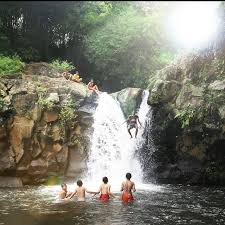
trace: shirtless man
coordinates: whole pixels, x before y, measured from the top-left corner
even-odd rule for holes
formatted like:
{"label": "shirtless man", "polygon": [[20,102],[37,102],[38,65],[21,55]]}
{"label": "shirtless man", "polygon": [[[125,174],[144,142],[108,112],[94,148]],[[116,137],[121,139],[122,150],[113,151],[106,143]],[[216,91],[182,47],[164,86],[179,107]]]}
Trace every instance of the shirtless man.
{"label": "shirtless man", "polygon": [[99,90],[97,86],[96,84],[95,86],[93,79],[91,79],[91,80],[87,85],[88,89],[92,91],[94,91],[98,94],[99,94]]}
{"label": "shirtless man", "polygon": [[122,182],[121,189],[122,192],[123,190],[122,197],[122,201],[125,202],[129,202],[133,200],[134,200],[132,193],[132,191],[134,192],[136,191],[135,187],[135,183],[131,181],[130,182],[131,177],[131,173],[127,173],[126,176],[126,181]]}
{"label": "shirtless man", "polygon": [[78,180],[77,183],[77,187],[70,197],[67,199],[71,199],[75,194],[77,194],[78,200],[79,201],[85,201],[85,194],[86,192],[92,194],[97,194],[97,192],[93,192],[89,191],[84,187],[82,187],[83,183],[81,180]]}
{"label": "shirtless man", "polygon": [[59,193],[59,199],[65,199],[71,195],[73,193],[68,192],[67,189],[67,185],[64,183],[62,183],[61,186],[62,189]]}
{"label": "shirtless man", "polygon": [[135,134],[135,138],[137,137],[138,129],[138,124],[139,122],[140,126],[142,126],[140,122],[139,118],[134,112],[134,114],[129,116],[127,120],[124,122],[127,122],[127,127],[129,135],[130,133],[131,138],[133,138],[130,130],[134,128],[136,129]]}
{"label": "shirtless man", "polygon": [[108,201],[109,199],[110,194],[113,198],[116,198],[116,196],[110,191],[111,185],[108,184],[108,179],[107,177],[103,177],[103,183],[100,187],[98,192],[95,194],[97,194],[101,193],[100,198],[101,201]]}

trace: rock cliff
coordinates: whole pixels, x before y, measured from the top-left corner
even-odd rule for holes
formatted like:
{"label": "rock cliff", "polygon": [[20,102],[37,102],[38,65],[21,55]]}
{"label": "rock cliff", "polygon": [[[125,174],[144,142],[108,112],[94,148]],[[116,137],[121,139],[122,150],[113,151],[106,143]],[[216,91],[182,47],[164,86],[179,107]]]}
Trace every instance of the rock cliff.
{"label": "rock cliff", "polygon": [[[152,167],[152,170],[148,173],[148,177],[155,177],[157,182],[168,183],[217,184],[225,185],[225,83],[225,43],[220,43],[217,47],[212,49],[190,54],[179,58],[177,61],[158,72],[156,76],[151,79],[149,85],[150,94],[149,98],[149,102],[153,109],[153,115],[152,120],[153,126],[151,132],[154,136],[154,143],[157,149],[151,154],[151,158],[145,159],[144,166],[146,168]],[[145,151],[149,151],[145,147]]]}
{"label": "rock cliff", "polygon": [[15,177],[20,180],[19,184],[35,184],[47,182],[49,177],[54,176],[74,176],[78,175],[85,169],[85,165],[84,161],[86,157],[88,147],[90,142],[89,138],[92,133],[93,113],[95,110],[97,96],[88,91],[85,84],[69,81],[62,77],[56,70],[46,63],[32,63],[26,65],[24,72],[20,74],[13,74],[0,79],[0,176]]}

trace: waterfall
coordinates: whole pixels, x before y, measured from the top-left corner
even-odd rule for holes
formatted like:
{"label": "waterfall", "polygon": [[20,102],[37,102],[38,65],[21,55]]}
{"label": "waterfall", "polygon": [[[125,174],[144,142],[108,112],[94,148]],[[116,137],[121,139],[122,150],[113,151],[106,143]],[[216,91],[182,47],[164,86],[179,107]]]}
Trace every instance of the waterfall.
{"label": "waterfall", "polygon": [[143,171],[147,171],[147,173],[143,173],[143,177],[146,178],[145,180],[155,183],[154,175],[153,170],[155,163],[152,156],[156,150],[156,147],[154,143],[153,137],[153,111],[151,107],[149,105],[149,110],[147,114],[146,115],[145,125],[145,129],[142,136],[141,147],[138,148],[142,150],[140,153],[140,160],[143,170]]}
{"label": "waterfall", "polygon": [[[121,109],[118,101],[114,100],[111,96],[106,93],[102,93],[99,98],[98,104],[94,116],[94,122],[93,126],[94,130],[91,141],[92,141],[92,145],[90,149],[87,165],[88,170],[84,177],[85,182],[91,184],[92,186],[97,183],[99,185],[102,181],[102,177],[107,176],[111,184],[118,187],[124,179],[127,172],[131,172],[133,180],[137,183],[142,183],[143,174],[140,163],[135,154],[142,145],[144,141],[143,136],[146,119],[146,116],[149,110],[149,106],[147,105],[148,91],[143,92],[142,102],[139,109],[138,114],[140,121],[143,126],[139,131],[136,140],[135,138],[131,139],[127,131],[126,123],[124,123],[126,119]],[[136,131],[131,129],[132,134]]]}

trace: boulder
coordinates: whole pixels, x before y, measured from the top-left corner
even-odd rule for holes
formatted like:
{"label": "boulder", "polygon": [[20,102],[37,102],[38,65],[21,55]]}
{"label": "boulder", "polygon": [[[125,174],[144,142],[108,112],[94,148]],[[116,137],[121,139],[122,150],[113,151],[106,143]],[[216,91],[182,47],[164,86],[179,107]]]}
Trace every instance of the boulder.
{"label": "boulder", "polygon": [[44,112],[44,121],[48,123],[51,122],[56,121],[58,118],[59,117],[57,112],[51,111],[48,111]]}
{"label": "boulder", "polygon": [[217,90],[220,91],[225,90],[225,80],[219,81],[221,80],[217,80],[215,81],[209,85],[209,89],[213,90]]}
{"label": "boulder", "polygon": [[23,183],[21,179],[22,178],[16,177],[12,177],[0,176],[0,187],[11,187],[16,188],[23,187]]}
{"label": "boulder", "polygon": [[59,98],[58,93],[50,93],[48,98],[47,99],[47,100],[57,104],[58,102],[59,104]]}
{"label": "boulder", "polygon": [[130,115],[137,111],[141,103],[142,99],[142,94],[143,90],[139,88],[127,88],[112,94],[111,95],[114,99],[118,101],[124,114],[126,118]]}
{"label": "boulder", "polygon": [[180,109],[187,107],[189,105],[193,105],[191,106],[197,107],[201,105],[203,100],[202,99],[203,93],[203,89],[202,87],[198,87],[191,84],[186,84],[188,85],[183,86],[176,100],[176,106],[179,110]]}
{"label": "boulder", "polygon": [[21,117],[15,116],[14,119],[12,126],[12,128],[9,135],[10,135],[10,147],[13,153],[16,161],[18,163],[23,155],[24,151],[24,146],[23,139],[26,138],[31,138],[32,134],[33,127],[34,125],[34,121],[32,120],[30,120],[24,117]]}
{"label": "boulder", "polygon": [[158,79],[155,83],[151,91],[149,96],[149,100],[150,104],[158,104],[167,102],[173,99],[177,94],[181,86],[181,84],[174,80],[169,81]]}

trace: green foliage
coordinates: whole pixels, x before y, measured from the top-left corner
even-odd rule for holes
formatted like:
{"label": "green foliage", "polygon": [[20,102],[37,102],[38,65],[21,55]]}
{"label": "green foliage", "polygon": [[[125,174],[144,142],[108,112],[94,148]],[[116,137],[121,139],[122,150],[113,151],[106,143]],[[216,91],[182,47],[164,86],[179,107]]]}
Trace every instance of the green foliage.
{"label": "green foliage", "polygon": [[4,108],[5,104],[3,99],[0,95],[0,111]]}
{"label": "green foliage", "polygon": [[176,114],[175,118],[178,118],[182,125],[182,128],[186,128],[194,124],[202,124],[202,123],[207,121],[208,120],[216,122],[217,120],[217,125],[219,125],[218,108],[222,105],[224,104],[225,94],[224,92],[218,91],[213,91],[209,90],[206,88],[202,97],[202,101],[200,106],[192,106],[189,104],[187,108],[184,109],[180,112]]}
{"label": "green foliage", "polygon": [[148,84],[148,88],[147,86],[148,90],[152,90],[156,81],[158,78],[158,76],[153,74],[152,74],[149,79]]}
{"label": "green foliage", "polygon": [[17,49],[17,53],[23,60],[23,61],[27,62],[34,61],[38,61],[40,60],[40,56],[38,50],[35,49],[31,47],[27,47],[29,48],[19,48]]}
{"label": "green foliage", "polygon": [[70,145],[76,145],[80,146],[81,144],[81,140],[80,142],[81,137],[79,136],[74,136],[71,138]]}
{"label": "green foliage", "polygon": [[197,108],[196,110],[196,108],[189,105],[188,106],[188,107],[184,109],[180,112],[175,115],[175,119],[176,118],[181,122],[182,126],[182,128],[186,128],[193,124],[195,121],[196,123],[199,117],[198,110]]}
{"label": "green foliage", "polygon": [[16,73],[21,72],[24,67],[25,64],[21,61],[20,57],[16,56],[16,55],[11,57],[7,56],[4,56],[0,55],[0,77],[4,77],[3,76],[12,74]]}
{"label": "green foliage", "polygon": [[[59,58],[76,64],[85,75],[88,80],[91,76],[103,87],[111,91],[118,90],[127,86],[145,88],[147,85],[149,74],[155,74],[156,70],[160,69],[166,64],[170,62],[173,56],[169,43],[163,30],[163,24],[165,13],[165,3],[144,3],[125,1],[91,1],[43,2],[10,2],[2,1],[0,5],[0,51],[9,54],[17,53],[25,62],[34,61],[50,61],[54,58]],[[56,60],[52,63],[55,68],[62,70],[69,70],[73,68],[71,63]],[[148,4],[147,11],[145,5]]]}
{"label": "green foliage", "polygon": [[36,88],[38,96],[38,101],[37,101],[41,108],[44,109],[51,110],[54,104],[53,103],[53,102],[48,99],[47,96],[48,91],[46,87],[45,87],[40,84],[38,84],[38,86]]}
{"label": "green foliage", "polygon": [[74,111],[73,104],[72,100],[69,98],[66,103],[61,109],[59,115],[60,120],[63,125],[67,124],[72,121],[76,119],[77,115]]}
{"label": "green foliage", "polygon": [[73,64],[66,61],[61,61],[57,59],[55,61],[54,59],[51,63],[51,64],[53,67],[62,71],[66,71],[70,70],[75,69],[75,66],[71,65]]}
{"label": "green foliage", "polygon": [[213,62],[216,67],[216,74],[218,75],[217,78],[221,80],[223,80],[225,77],[225,60],[221,59],[215,59]]}
{"label": "green foliage", "polygon": [[94,31],[86,38],[85,45],[85,54],[89,62],[95,67],[97,78],[103,80],[103,82],[110,84],[111,88],[114,83],[119,88],[127,86],[146,87],[149,74],[153,74],[158,69],[162,68],[166,63],[170,62],[172,55],[167,48],[164,48],[162,34],[163,36],[161,25],[159,22],[161,15],[153,12],[152,14],[144,15],[140,13],[132,6],[129,6],[118,15],[113,15],[107,20],[103,26],[101,26]]}

